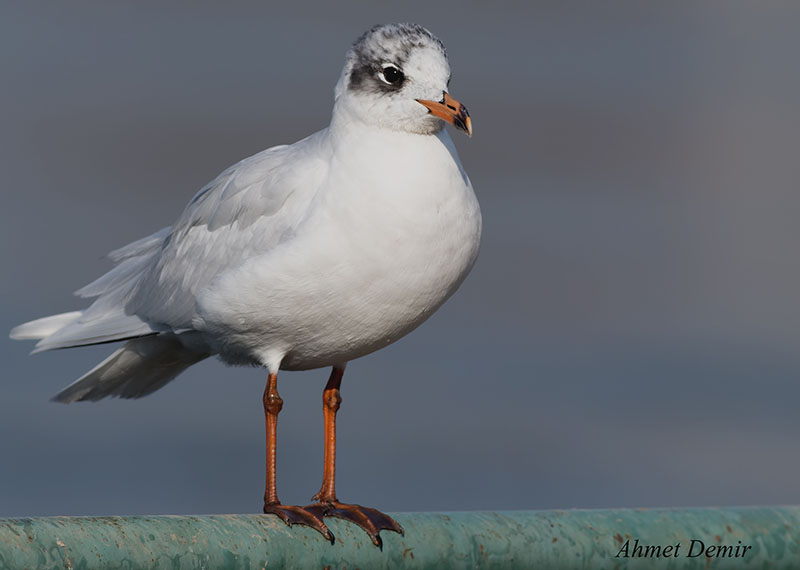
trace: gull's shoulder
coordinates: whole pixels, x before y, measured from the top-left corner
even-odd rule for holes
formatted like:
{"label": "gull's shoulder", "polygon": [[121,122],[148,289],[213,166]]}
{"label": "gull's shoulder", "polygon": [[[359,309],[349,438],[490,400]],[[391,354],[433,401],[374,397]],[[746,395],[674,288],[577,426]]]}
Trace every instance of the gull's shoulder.
{"label": "gull's shoulder", "polygon": [[274,146],[242,160],[226,169],[194,195],[174,226],[173,231],[204,225],[210,233],[225,226],[237,223],[241,230],[262,217],[270,217],[279,213],[289,196],[298,192],[307,194],[315,192],[326,173],[328,149],[327,133],[325,129],[290,145]]}

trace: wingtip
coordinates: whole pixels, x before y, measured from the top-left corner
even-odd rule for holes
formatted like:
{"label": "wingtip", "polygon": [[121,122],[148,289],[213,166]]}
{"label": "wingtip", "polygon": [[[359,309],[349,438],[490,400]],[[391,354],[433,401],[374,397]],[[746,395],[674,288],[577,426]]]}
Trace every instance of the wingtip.
{"label": "wingtip", "polygon": [[9,332],[9,338],[12,340],[27,340],[36,339],[37,337],[31,335],[25,332],[26,326],[29,323],[26,323],[15,326]]}
{"label": "wingtip", "polygon": [[47,338],[76,320],[83,314],[82,311],[73,311],[40,318],[20,324],[11,329],[9,333],[9,338],[16,340],[38,340]]}

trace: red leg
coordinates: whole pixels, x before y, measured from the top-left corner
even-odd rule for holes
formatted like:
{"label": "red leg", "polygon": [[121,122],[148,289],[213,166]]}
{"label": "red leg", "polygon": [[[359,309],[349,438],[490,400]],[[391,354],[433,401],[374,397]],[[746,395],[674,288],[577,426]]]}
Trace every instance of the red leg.
{"label": "red leg", "polygon": [[336,416],[342,400],[340,393],[340,385],[344,370],[335,366],[323,393],[323,406],[325,442],[323,480],[321,490],[311,499],[318,500],[316,504],[306,507],[307,510],[319,516],[332,516],[350,521],[356,524],[366,531],[375,545],[382,548],[382,541],[379,535],[381,530],[390,530],[403,534],[403,529],[394,519],[374,509],[353,504],[345,504],[338,501],[335,490],[336,425]]}
{"label": "red leg", "polygon": [[277,391],[277,374],[270,374],[264,394],[263,401],[265,416],[267,449],[266,458],[266,483],[264,499],[264,514],[277,514],[287,525],[300,524],[309,526],[317,530],[333,544],[334,536],[322,521],[321,517],[301,507],[285,505],[281,505],[277,495],[276,484],[277,417],[283,406],[283,402]]}
{"label": "red leg", "polygon": [[268,380],[263,397],[263,402],[265,414],[266,434],[267,449],[266,458],[266,482],[264,499],[266,504],[279,504],[276,488],[276,462],[277,440],[277,423],[278,415],[283,406],[283,401],[280,397],[277,390],[277,374],[270,374]]}
{"label": "red leg", "polygon": [[343,373],[343,369],[334,367],[323,393],[323,409],[325,440],[324,459],[323,482],[320,490],[312,499],[328,503],[336,502],[335,481],[336,435],[336,415],[341,404],[340,386]]}

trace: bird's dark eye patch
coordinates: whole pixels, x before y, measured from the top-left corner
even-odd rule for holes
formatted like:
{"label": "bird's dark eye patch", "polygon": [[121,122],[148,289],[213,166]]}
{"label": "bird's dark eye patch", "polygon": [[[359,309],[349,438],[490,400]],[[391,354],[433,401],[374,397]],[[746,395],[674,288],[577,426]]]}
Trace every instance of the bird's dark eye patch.
{"label": "bird's dark eye patch", "polygon": [[389,85],[398,86],[403,82],[404,78],[403,72],[393,65],[385,65],[379,73],[379,76],[382,81]]}

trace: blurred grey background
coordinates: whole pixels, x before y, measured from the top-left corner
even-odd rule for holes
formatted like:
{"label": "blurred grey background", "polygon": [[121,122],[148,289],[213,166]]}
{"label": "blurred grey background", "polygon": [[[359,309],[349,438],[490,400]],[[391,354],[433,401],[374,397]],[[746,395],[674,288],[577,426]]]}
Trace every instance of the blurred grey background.
{"label": "blurred grey background", "polygon": [[[473,113],[475,137],[453,135],[483,207],[484,241],[478,264],[457,295],[416,332],[385,350],[350,364],[343,386],[338,481],[339,498],[392,511],[718,505],[800,503],[800,302],[800,151],[800,4],[785,2],[652,2],[404,3],[402,8],[349,1],[290,7],[261,2],[61,3],[4,2],[0,14],[1,331],[32,318],[82,307],[70,293],[109,268],[104,253],[172,223],[194,192],[230,164],[269,146],[294,141],[326,125],[345,50],[360,33],[375,23],[410,20],[427,26],[447,44],[453,71],[452,92]],[[259,512],[263,490],[264,436],[261,397],[266,375],[260,370],[227,368],[213,360],[194,367],[163,390],[142,400],[59,406],[48,399],[110,352],[109,346],[27,355],[33,345],[5,340],[0,342],[0,516],[102,514]],[[278,490],[284,502],[304,504],[318,488],[322,472],[321,393],[328,371],[282,374]]]}

